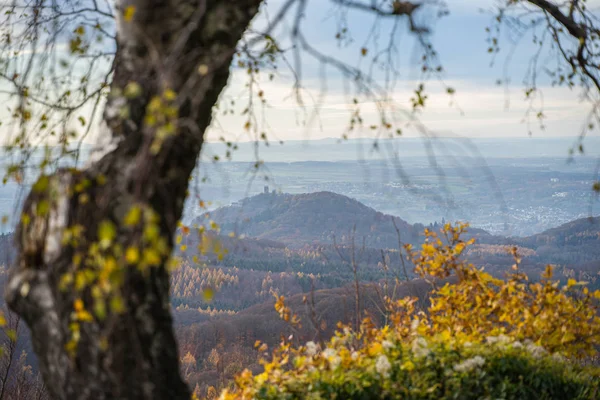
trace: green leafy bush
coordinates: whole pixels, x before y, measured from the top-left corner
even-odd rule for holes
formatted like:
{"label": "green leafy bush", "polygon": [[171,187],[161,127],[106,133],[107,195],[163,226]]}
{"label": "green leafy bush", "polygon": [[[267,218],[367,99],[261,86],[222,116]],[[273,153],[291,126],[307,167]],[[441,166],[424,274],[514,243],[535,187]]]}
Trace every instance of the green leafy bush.
{"label": "green leafy bush", "polygon": [[[446,343],[427,342],[423,337],[416,337],[410,345],[400,342],[376,341],[362,350],[351,352],[346,341],[350,337],[336,340],[339,345],[320,350],[312,342],[298,351],[287,348],[277,353],[271,363],[265,365],[266,372],[255,377],[243,373],[238,379],[238,390],[234,393],[224,393],[221,398],[228,399],[349,399],[495,399],[600,399],[600,372],[597,368],[585,367],[570,363],[560,356],[549,354],[542,348],[532,343],[510,342],[508,338],[492,338],[484,343],[455,347]],[[293,369],[285,369],[285,364],[292,359]]]}

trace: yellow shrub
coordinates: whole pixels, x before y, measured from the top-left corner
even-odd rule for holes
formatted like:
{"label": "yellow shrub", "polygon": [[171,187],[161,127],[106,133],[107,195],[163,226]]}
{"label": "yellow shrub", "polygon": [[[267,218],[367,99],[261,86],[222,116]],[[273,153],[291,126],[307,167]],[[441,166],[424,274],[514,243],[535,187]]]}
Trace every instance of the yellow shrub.
{"label": "yellow shrub", "polygon": [[[440,235],[426,230],[427,239],[419,253],[408,250],[416,266],[415,271],[423,278],[430,280],[435,287],[430,296],[431,305],[427,312],[411,318],[420,318],[419,333],[426,336],[440,335],[445,338],[453,338],[460,341],[481,341],[489,337],[500,337],[505,336],[518,340],[528,339],[549,351],[571,357],[588,357],[600,343],[600,319],[596,305],[600,295],[600,291],[590,292],[583,283],[570,279],[566,286],[561,287],[557,281],[552,281],[552,266],[547,267],[539,282],[529,282],[528,276],[519,270],[519,259],[514,248],[515,263],[505,279],[496,278],[469,263],[461,256],[474,240],[464,241],[460,238],[468,226],[460,224],[455,227],[447,224]],[[406,299],[396,304],[397,321],[407,310],[410,315],[414,311],[405,309]],[[436,288],[436,279],[455,276],[457,281]]]}
{"label": "yellow shrub", "polygon": [[[248,369],[236,378],[236,391],[222,393],[222,399],[292,399],[315,398],[375,399],[433,398],[439,399],[466,398],[561,399],[566,397],[582,399],[595,399],[600,393],[600,369],[584,368],[568,359],[594,356],[600,343],[600,320],[597,307],[600,291],[591,293],[582,282],[570,281],[563,287],[552,281],[552,268],[548,267],[539,282],[529,282],[528,277],[519,270],[519,261],[514,248],[515,264],[505,279],[496,278],[464,260],[463,253],[474,241],[460,239],[468,226],[460,224],[455,227],[447,224],[439,235],[426,230],[426,241],[419,252],[407,246],[408,253],[416,266],[415,272],[433,285],[428,310],[416,310],[417,298],[408,298],[388,302],[391,323],[379,329],[367,319],[362,323],[359,332],[345,326],[323,347],[312,342],[296,348],[285,342],[273,352],[271,360],[263,362],[265,372],[253,377]],[[284,319],[290,320],[291,312],[282,297],[277,299],[276,307]]]}

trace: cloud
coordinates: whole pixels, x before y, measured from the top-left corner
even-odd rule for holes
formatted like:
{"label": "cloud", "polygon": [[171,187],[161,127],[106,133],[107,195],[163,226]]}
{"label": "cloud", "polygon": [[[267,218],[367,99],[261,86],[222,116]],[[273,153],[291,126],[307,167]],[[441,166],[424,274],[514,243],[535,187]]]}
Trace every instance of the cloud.
{"label": "cloud", "polygon": [[[495,71],[486,68],[489,62],[484,52],[485,43],[482,26],[464,23],[462,19],[452,20],[452,13],[447,24],[440,29],[441,51],[453,51],[442,60],[448,62],[448,85],[456,89],[455,105],[450,105],[450,99],[440,84],[432,83],[427,85],[427,108],[417,117],[427,128],[437,132],[449,132],[472,137],[503,136],[526,136],[529,130],[523,119],[530,104],[523,99],[522,88],[517,84],[511,87],[508,99],[503,87],[493,85]],[[210,140],[217,140],[222,136],[229,140],[257,140],[264,131],[274,139],[318,139],[328,137],[340,137],[348,125],[351,115],[353,96],[344,92],[343,79],[331,68],[327,94],[321,98],[318,62],[303,56],[304,67],[303,84],[305,89],[300,92],[304,107],[300,107],[296,99],[291,74],[282,72],[282,76],[273,81],[265,79],[258,82],[268,101],[264,107],[254,107],[256,118],[248,132],[244,128],[249,116],[240,114],[248,102],[246,73],[238,69],[233,70],[229,85],[222,96],[223,104],[235,101],[235,114],[224,116],[225,106],[218,110],[216,120],[206,136]],[[589,108],[587,104],[580,102],[576,93],[564,88],[544,87],[542,91],[544,95],[543,109],[546,116],[546,130],[542,135],[561,136],[578,134]],[[394,107],[398,118],[407,135],[417,135],[416,130],[404,127],[411,108],[410,99],[418,82],[406,78],[413,76],[414,65],[410,64],[410,50],[406,50],[401,54],[402,72],[392,97],[394,101],[388,107]],[[328,52],[339,51],[340,57],[352,65],[356,62],[359,43],[354,43],[349,49],[338,48],[333,37],[335,21],[316,19],[312,10],[311,18],[320,22],[315,24],[305,23],[307,34],[321,50]],[[361,113],[366,128],[355,133],[361,136],[375,135],[367,126],[379,122],[379,114],[374,103],[365,100],[361,104]],[[457,0],[449,2],[451,10],[468,11],[494,4],[495,0]],[[355,41],[369,32],[370,24],[354,25]],[[271,0],[266,4],[269,12],[273,13],[283,4],[284,0]],[[331,9],[330,2],[323,3],[314,0],[309,3],[316,10]],[[94,143],[101,130],[94,128],[86,142]],[[411,42],[403,39],[401,48],[409,49]],[[521,70],[516,67],[513,77],[519,78]],[[510,108],[505,108],[506,99],[510,100]],[[488,16],[482,16],[476,19],[480,22]],[[452,37],[452,43],[446,43],[447,37]],[[541,104],[537,101],[532,104],[538,108]],[[600,4],[600,0],[594,0],[592,4]],[[462,39],[471,37],[470,42]]]}
{"label": "cloud", "polygon": [[[533,101],[526,100],[521,86],[515,85],[506,93],[505,88],[489,83],[483,83],[466,80],[453,80],[445,83],[457,90],[453,98],[449,97],[443,86],[435,83],[426,86],[427,99],[425,109],[417,115],[419,121],[428,129],[434,132],[449,132],[466,137],[526,137],[530,131],[543,136],[575,136],[579,134],[587,114],[590,110],[590,104],[580,101],[577,92],[564,87],[540,87],[542,95]],[[300,139],[318,139],[330,137],[340,137],[347,127],[350,119],[353,104],[350,96],[345,95],[336,82],[330,82],[330,89],[326,94],[315,118],[310,125],[306,125],[316,110],[316,103],[309,99],[318,99],[320,94],[318,81],[307,82],[302,98],[307,99],[304,108],[300,108],[291,94],[292,90],[291,81],[262,82],[261,86],[269,105],[255,108],[258,126],[256,132],[252,129],[248,132],[243,128],[249,116],[238,113],[246,106],[243,74],[235,71],[224,97],[234,99],[238,105],[237,114],[217,117],[218,121],[207,136],[209,140],[217,140],[221,135],[230,140],[258,140],[262,131],[272,134],[272,138],[285,140]],[[413,136],[420,134],[414,129],[406,128],[405,124],[409,119],[406,114],[410,112],[412,92],[416,86],[416,81],[399,81],[398,87],[403,88],[393,93],[393,102],[387,106],[394,108],[406,135]],[[357,132],[357,136],[372,136],[377,134],[368,128],[371,124],[378,124],[380,115],[374,102],[362,101],[360,106],[365,128]],[[539,121],[536,117],[537,111],[543,111],[545,130],[539,129]]]}

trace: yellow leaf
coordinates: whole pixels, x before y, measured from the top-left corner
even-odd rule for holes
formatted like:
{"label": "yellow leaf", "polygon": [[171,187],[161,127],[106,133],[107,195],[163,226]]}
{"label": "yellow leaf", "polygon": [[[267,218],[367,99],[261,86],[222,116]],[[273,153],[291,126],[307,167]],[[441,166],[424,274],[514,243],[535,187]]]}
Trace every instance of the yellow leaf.
{"label": "yellow leaf", "polygon": [[374,356],[382,352],[383,348],[381,344],[382,343],[376,342],[372,344],[371,344],[368,349],[368,353],[370,356]]}
{"label": "yellow leaf", "polygon": [[31,220],[30,216],[27,214],[22,214],[21,218],[21,222],[23,226],[28,226]]}
{"label": "yellow leaf", "polygon": [[158,226],[154,224],[147,224],[144,230],[144,238],[149,241],[151,242],[155,241],[159,238],[159,234],[160,234]]}
{"label": "yellow leaf", "polygon": [[212,288],[208,287],[204,289],[202,293],[202,296],[205,302],[211,302],[214,296],[214,291]]}
{"label": "yellow leaf", "polygon": [[110,300],[110,304],[111,310],[115,313],[119,314],[123,312],[125,308],[124,305],[123,300],[121,296],[115,295]]}
{"label": "yellow leaf", "polygon": [[39,202],[36,206],[36,215],[41,216],[45,216],[49,213],[50,209],[50,205],[49,201],[44,199]]}
{"label": "yellow leaf", "polygon": [[73,255],[72,261],[73,265],[78,266],[81,264],[82,259],[82,255],[79,253],[77,253]]}
{"label": "yellow leaf", "polygon": [[137,206],[132,206],[129,211],[125,217],[124,222],[126,226],[133,226],[138,224],[141,218],[141,209],[140,207],[136,205]]}
{"label": "yellow leaf", "polygon": [[142,88],[141,85],[136,82],[129,82],[125,88],[124,93],[125,97],[132,99],[136,98],[140,96],[142,92]]}
{"label": "yellow leaf", "polygon": [[100,244],[103,247],[107,248],[116,236],[116,228],[114,224],[107,220],[105,220],[100,223],[98,230],[98,236]]}
{"label": "yellow leaf", "polygon": [[93,318],[91,314],[87,311],[85,311],[87,310],[77,311],[76,316],[77,320],[85,322],[89,322],[93,320]]}
{"label": "yellow leaf", "polygon": [[47,189],[49,185],[49,180],[48,176],[41,176],[35,184],[33,185],[32,190],[37,193],[41,193],[47,190]]}
{"label": "yellow leaf", "polygon": [[407,361],[401,365],[401,369],[403,370],[412,371],[415,367],[414,363],[411,361],[409,360]]}
{"label": "yellow leaf", "polygon": [[116,260],[112,257],[108,257],[105,262],[104,267],[107,271],[111,272],[117,269],[117,264]]}
{"label": "yellow leaf", "polygon": [[17,341],[17,334],[16,330],[12,329],[8,329],[7,331],[6,329],[6,334],[8,337],[10,341],[15,342]]}
{"label": "yellow leaf", "polygon": [[127,248],[125,256],[126,260],[128,264],[134,264],[138,263],[140,257],[138,248],[136,247],[131,246]]}
{"label": "yellow leaf", "polygon": [[82,311],[84,308],[84,304],[82,300],[80,299],[76,299],[74,302],[74,310],[77,312]]}
{"label": "yellow leaf", "polygon": [[172,101],[176,99],[177,96],[175,92],[171,89],[167,89],[163,94],[164,98],[168,101]]}
{"label": "yellow leaf", "polygon": [[155,266],[160,264],[161,260],[159,253],[154,249],[150,248],[149,249],[145,249],[143,253],[143,257],[144,263],[151,266]]}
{"label": "yellow leaf", "polygon": [[135,6],[129,6],[125,8],[123,15],[123,17],[126,22],[131,22],[135,14]]}

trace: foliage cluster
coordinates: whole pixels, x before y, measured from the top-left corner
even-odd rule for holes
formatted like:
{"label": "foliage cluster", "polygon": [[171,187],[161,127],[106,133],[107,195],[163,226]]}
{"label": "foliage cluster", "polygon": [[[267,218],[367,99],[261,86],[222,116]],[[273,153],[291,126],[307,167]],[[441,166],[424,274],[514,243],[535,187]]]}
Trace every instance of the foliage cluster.
{"label": "foliage cluster", "polygon": [[[334,398],[355,399],[382,398],[414,399],[487,398],[517,399],[560,398],[595,399],[600,393],[600,372],[599,368],[582,366],[581,361],[597,356],[597,349],[600,344],[600,320],[597,303],[600,291],[590,292],[584,283],[571,280],[564,287],[552,281],[552,268],[548,267],[540,282],[528,282],[527,276],[519,271],[519,259],[515,249],[513,271],[504,279],[495,278],[464,260],[463,254],[474,241],[460,239],[468,226],[445,224],[441,235],[425,230],[427,239],[419,252],[407,245],[407,251],[416,266],[415,271],[434,285],[427,310],[417,310],[415,297],[388,302],[389,323],[379,329],[366,318],[358,331],[343,326],[328,343],[318,344],[312,342],[296,347],[286,340],[273,352],[270,361],[263,361],[264,373],[254,376],[247,369],[236,380],[237,390],[223,392],[222,399],[266,399]],[[275,305],[289,321],[291,312],[281,297]]]}
{"label": "foliage cluster", "polygon": [[[364,335],[360,341],[362,346],[351,351],[356,336],[350,335],[339,335],[322,351],[318,350],[316,344],[309,342],[303,349],[293,350],[283,347],[271,363],[266,364],[266,372],[252,378],[247,370],[238,379],[239,391],[235,393],[226,392],[223,397],[227,399],[253,398],[260,399],[314,399],[327,398],[350,399],[533,399],[547,398],[562,399],[596,399],[600,390],[597,371],[570,364],[557,356],[544,355],[544,349],[529,342],[525,344],[519,341],[507,342],[490,337],[489,342],[460,346],[437,340],[430,341],[418,336],[412,342],[394,341],[394,335],[389,329]],[[286,369],[291,362],[292,369]]]}

